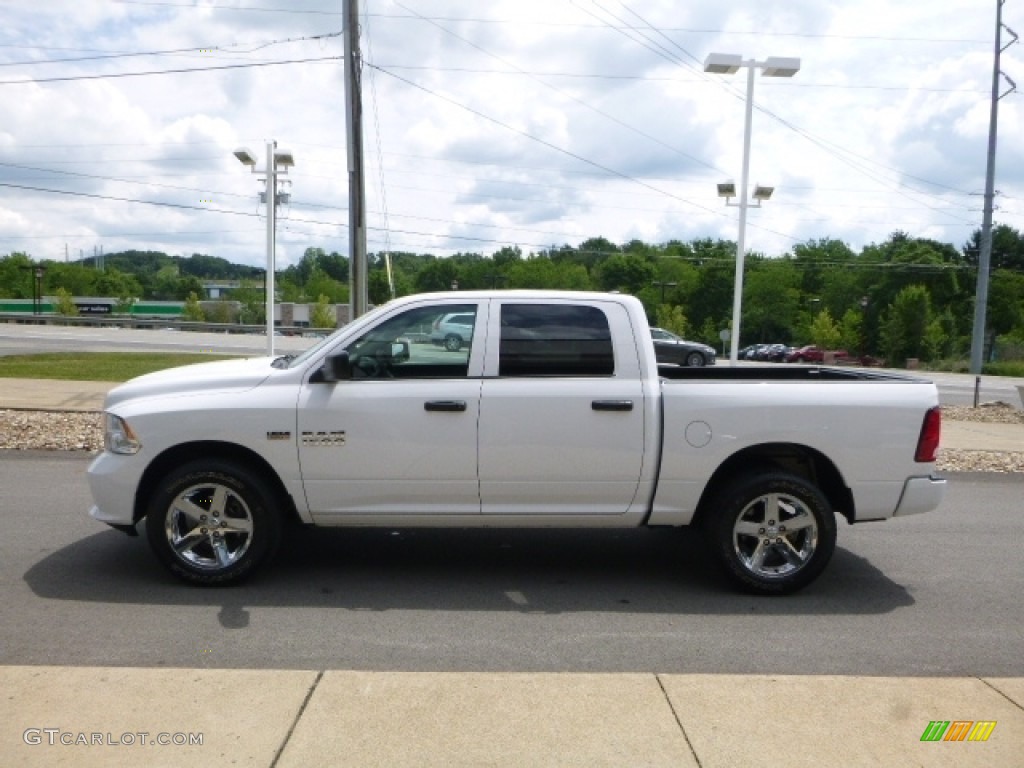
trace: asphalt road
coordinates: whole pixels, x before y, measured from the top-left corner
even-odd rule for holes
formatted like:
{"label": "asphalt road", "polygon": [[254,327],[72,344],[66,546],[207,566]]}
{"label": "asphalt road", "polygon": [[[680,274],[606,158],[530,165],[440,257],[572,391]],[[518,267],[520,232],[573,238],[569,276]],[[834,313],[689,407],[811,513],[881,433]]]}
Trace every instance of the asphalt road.
{"label": "asphalt road", "polygon": [[927,515],[853,527],[840,523],[839,550],[825,575],[803,593],[785,598],[757,598],[733,593],[708,563],[698,538],[685,531],[462,531],[296,530],[272,566],[238,588],[204,589],[179,584],[156,563],[145,542],[105,528],[87,517],[86,457],[70,454],[0,453],[0,664],[39,664],[446,671],[582,671],[712,673],[1024,676],[1024,570],[1020,563],[1022,475],[954,475],[944,507]]}
{"label": "asphalt road", "polygon": [[[266,335],[182,332],[174,330],[140,330],[109,327],[73,327],[0,323],[0,355],[86,351],[109,351],[221,353],[258,356],[266,354]],[[281,336],[274,339],[275,352],[289,353],[302,350],[315,343],[315,339]]]}

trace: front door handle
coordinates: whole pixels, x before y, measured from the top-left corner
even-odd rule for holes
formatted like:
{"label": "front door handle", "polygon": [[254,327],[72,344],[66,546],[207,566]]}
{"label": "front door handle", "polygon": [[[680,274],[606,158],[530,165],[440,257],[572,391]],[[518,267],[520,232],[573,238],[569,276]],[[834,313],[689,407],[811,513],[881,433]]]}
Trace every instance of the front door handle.
{"label": "front door handle", "polygon": [[464,401],[429,401],[424,404],[425,411],[438,412],[463,412],[467,410],[467,403]]}
{"label": "front door handle", "polygon": [[592,409],[596,411],[615,411],[624,412],[633,410],[633,402],[630,400],[596,400],[592,402]]}

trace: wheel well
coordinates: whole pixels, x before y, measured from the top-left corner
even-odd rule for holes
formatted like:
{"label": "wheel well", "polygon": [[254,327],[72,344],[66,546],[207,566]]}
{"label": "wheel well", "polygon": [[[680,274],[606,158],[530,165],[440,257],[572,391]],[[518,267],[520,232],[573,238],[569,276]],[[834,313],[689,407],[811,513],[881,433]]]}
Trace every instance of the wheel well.
{"label": "wheel well", "polygon": [[853,496],[835,465],[823,454],[806,446],[787,443],[754,445],[738,452],[725,461],[712,476],[701,497],[693,523],[699,526],[705,516],[711,513],[714,499],[722,489],[740,477],[758,471],[785,471],[803,478],[817,486],[827,499],[834,510],[840,512],[851,524],[856,519]]}
{"label": "wheel well", "polygon": [[197,458],[215,458],[232,461],[248,468],[255,472],[270,485],[277,496],[286,516],[298,521],[299,517],[293,501],[273,467],[262,457],[251,450],[235,444],[215,441],[200,441],[178,445],[166,450],[150,463],[144,472],[136,493],[133,516],[136,523],[145,516],[147,503],[162,478],[174,468]]}

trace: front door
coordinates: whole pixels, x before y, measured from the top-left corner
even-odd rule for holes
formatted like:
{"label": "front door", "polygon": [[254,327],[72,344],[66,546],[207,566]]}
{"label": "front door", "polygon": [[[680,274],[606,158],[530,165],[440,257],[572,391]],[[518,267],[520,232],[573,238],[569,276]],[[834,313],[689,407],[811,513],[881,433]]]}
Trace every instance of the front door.
{"label": "front door", "polygon": [[325,523],[333,515],[479,514],[480,504],[477,470],[477,426],[480,404],[480,378],[469,374],[477,360],[483,329],[475,322],[472,336],[457,349],[430,342],[430,330],[442,315],[456,312],[480,319],[478,304],[462,302],[442,306],[435,302],[428,306],[407,308],[383,321],[347,346],[354,378],[335,382],[312,382],[305,384],[298,406],[299,455],[307,502],[314,517]]}

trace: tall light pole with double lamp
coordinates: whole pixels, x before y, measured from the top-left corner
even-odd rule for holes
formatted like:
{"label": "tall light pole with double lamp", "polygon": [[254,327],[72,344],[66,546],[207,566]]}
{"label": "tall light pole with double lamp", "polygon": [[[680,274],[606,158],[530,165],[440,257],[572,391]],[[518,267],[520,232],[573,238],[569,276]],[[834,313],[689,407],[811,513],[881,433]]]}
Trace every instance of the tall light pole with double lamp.
{"label": "tall light pole with double lamp", "polygon": [[278,174],[287,175],[288,169],[294,166],[294,157],[290,151],[276,149],[276,141],[269,141],[266,146],[266,167],[262,170],[257,169],[255,155],[246,148],[235,149],[234,154],[241,163],[249,167],[252,173],[264,174],[266,179],[265,196],[267,215],[266,246],[266,257],[267,261],[265,282],[267,353],[269,357],[274,355],[274,316],[275,296],[274,273],[276,257],[276,211],[278,202],[287,202],[287,196],[277,193],[277,178]]}
{"label": "tall light pole with double lamp", "polygon": [[[740,188],[737,193],[734,183],[719,184],[719,195],[727,198],[727,204],[732,196],[738,197],[739,217],[739,227],[737,243],[732,326],[731,330],[730,363],[735,366],[738,356],[745,253],[745,243],[752,120],[754,79],[754,71],[759,68],[765,77],[792,77],[800,70],[800,58],[769,57],[763,61],[745,59],[739,54],[710,53],[705,61],[704,71],[713,74],[733,74],[743,67],[747,69],[743,155]],[[772,194],[773,188],[759,186],[754,190],[758,205]]]}

